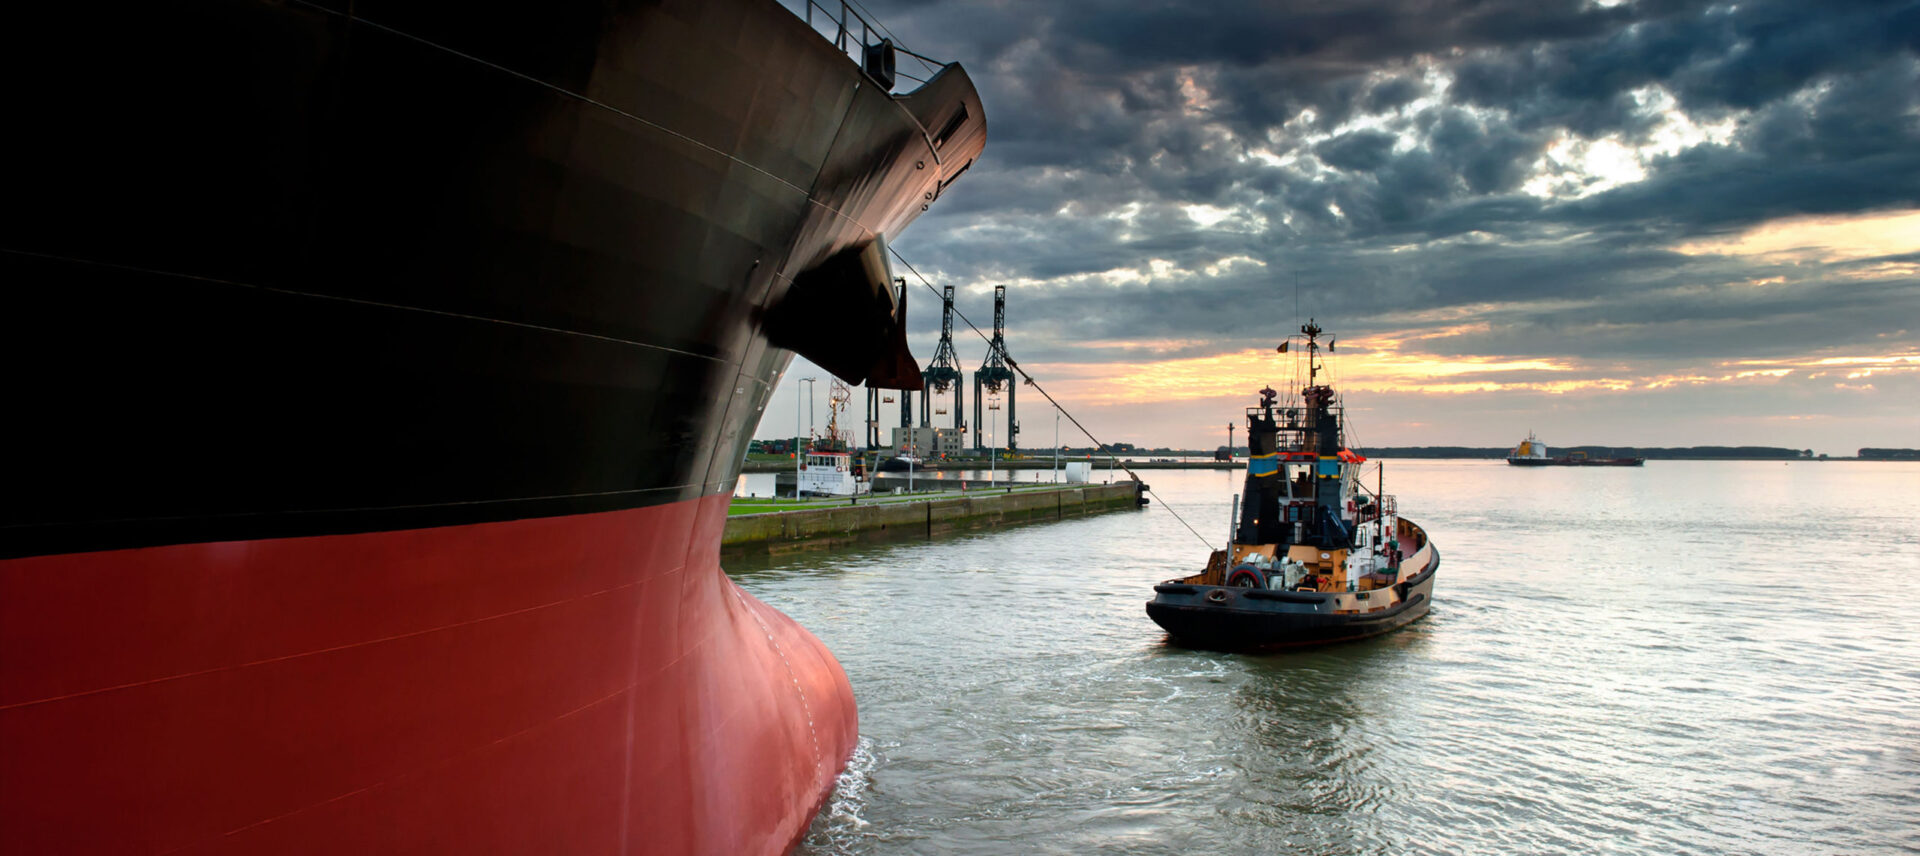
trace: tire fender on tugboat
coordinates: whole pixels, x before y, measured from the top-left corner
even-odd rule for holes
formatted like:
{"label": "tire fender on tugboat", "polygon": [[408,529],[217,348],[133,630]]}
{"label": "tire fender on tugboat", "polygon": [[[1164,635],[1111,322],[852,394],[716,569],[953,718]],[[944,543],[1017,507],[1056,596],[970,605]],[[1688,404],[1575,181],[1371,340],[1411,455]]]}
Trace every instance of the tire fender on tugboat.
{"label": "tire fender on tugboat", "polygon": [[1251,566],[1241,566],[1234,569],[1229,575],[1226,582],[1227,586],[1263,589],[1268,588],[1266,577],[1258,568]]}

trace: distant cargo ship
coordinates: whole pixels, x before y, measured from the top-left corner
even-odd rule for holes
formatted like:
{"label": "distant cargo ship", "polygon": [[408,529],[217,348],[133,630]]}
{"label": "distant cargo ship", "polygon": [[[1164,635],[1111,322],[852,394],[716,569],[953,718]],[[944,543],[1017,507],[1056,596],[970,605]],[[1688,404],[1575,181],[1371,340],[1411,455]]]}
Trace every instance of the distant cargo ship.
{"label": "distant cargo ship", "polygon": [[854,383],[919,388],[884,245],[938,199],[981,153],[986,129],[976,88],[961,67],[934,63],[894,95],[896,51],[848,5],[806,3],[826,30],[768,0],[462,5],[223,0],[39,5],[9,21],[6,81],[11,169],[0,217],[0,331],[12,440],[0,508],[0,853],[375,853],[772,854],[792,849],[832,787],[858,736],[854,697],[842,668],[814,635],[733,584],[719,566],[719,543],[744,451],[793,352]]}
{"label": "distant cargo ship", "polygon": [[1512,466],[1642,466],[1646,460],[1641,457],[1591,457],[1580,451],[1557,457],[1549,456],[1547,447],[1530,432],[1529,437],[1511,450],[1506,460]]}

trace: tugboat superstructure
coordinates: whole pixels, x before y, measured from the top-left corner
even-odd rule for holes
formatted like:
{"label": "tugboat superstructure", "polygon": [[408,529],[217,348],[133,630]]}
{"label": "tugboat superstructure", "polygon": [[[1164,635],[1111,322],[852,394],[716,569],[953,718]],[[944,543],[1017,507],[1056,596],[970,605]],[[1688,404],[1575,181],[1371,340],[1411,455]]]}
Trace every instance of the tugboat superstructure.
{"label": "tugboat superstructure", "polygon": [[1341,397],[1319,378],[1324,369],[1320,327],[1311,321],[1302,326],[1307,377],[1298,399],[1281,403],[1274,389],[1262,388],[1260,404],[1246,411],[1249,458],[1244,490],[1227,549],[1214,551],[1203,573],[1158,585],[1147,612],[1181,644],[1224,650],[1256,650],[1364,637],[1400,627],[1426,614],[1439,557],[1421,527],[1399,516],[1395,497],[1386,493],[1378,463],[1371,487],[1364,476],[1366,458],[1347,449]]}

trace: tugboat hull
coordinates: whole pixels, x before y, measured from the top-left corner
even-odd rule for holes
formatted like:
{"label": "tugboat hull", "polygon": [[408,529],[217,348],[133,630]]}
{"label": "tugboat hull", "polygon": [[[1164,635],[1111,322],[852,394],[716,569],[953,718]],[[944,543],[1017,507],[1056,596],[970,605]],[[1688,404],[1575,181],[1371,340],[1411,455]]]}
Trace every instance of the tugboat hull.
{"label": "tugboat hull", "polygon": [[[1170,582],[1155,586],[1156,597],[1146,605],[1148,615],[1168,633],[1174,643],[1185,647],[1239,653],[1256,653],[1292,647],[1355,640],[1390,632],[1420,619],[1428,613],[1439,559],[1438,551],[1428,545],[1426,562],[1421,571],[1393,588],[1357,593],[1296,592]],[[1357,595],[1367,595],[1359,611],[1335,609]],[[1386,598],[1398,598],[1390,605],[1368,608],[1363,604]]]}

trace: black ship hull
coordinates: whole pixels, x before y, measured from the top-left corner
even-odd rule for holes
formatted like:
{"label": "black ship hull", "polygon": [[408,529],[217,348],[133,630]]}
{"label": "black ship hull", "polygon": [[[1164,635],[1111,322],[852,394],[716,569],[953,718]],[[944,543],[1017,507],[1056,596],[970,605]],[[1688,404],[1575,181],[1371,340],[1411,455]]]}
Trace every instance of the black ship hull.
{"label": "black ship hull", "polygon": [[[64,69],[58,86],[8,83],[15,163],[0,236],[0,276],[8,285],[0,329],[25,456],[8,473],[5,554],[437,525],[627,508],[686,500],[730,489],[763,406],[793,352],[770,343],[769,321],[805,310],[807,273],[902,230],[981,149],[981,108],[964,71],[952,66],[911,97],[891,98],[806,23],[770,2],[542,6],[536,21],[477,15],[461,6],[354,7],[226,0],[176,8],[126,3],[108,23],[96,7],[45,7],[9,29],[8,62],[40,57]],[[834,337],[879,339],[891,331],[855,325]]]}
{"label": "black ship hull", "polygon": [[[849,753],[858,728],[846,675],[814,636],[732,585],[717,563],[727,500],[766,400],[795,350],[851,380],[897,383],[904,340],[882,244],[924,211],[982,150],[983,112],[967,74],[949,65],[911,95],[894,96],[806,23],[770,1],[560,3],[520,6],[210,0],[191,4],[42,4],[13,17],[0,35],[13,169],[0,219],[0,332],[16,439],[0,519],[0,849],[8,852],[782,852],[796,841]],[[844,320],[832,342],[804,335],[822,312]]]}

